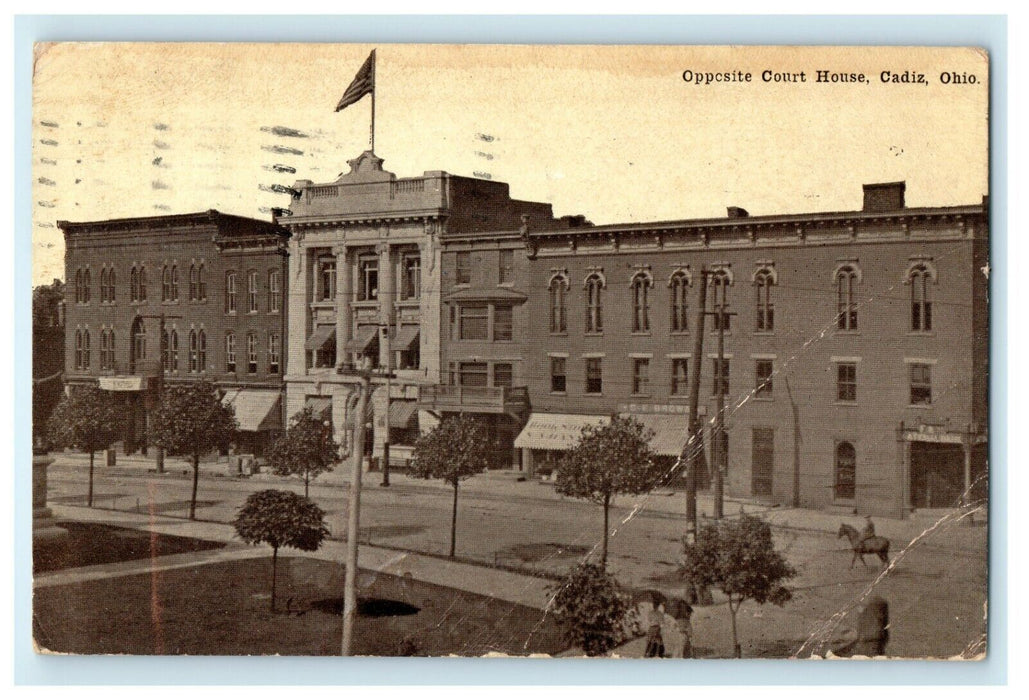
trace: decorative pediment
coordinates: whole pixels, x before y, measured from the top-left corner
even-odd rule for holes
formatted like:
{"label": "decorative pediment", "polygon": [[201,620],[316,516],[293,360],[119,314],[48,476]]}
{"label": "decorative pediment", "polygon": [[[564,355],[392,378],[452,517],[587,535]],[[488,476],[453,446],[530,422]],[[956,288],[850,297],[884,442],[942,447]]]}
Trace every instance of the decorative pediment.
{"label": "decorative pediment", "polygon": [[371,151],[366,151],[356,158],[349,160],[350,172],[342,175],[335,182],[346,184],[391,181],[396,179],[396,175],[383,169],[382,165],[384,161]]}

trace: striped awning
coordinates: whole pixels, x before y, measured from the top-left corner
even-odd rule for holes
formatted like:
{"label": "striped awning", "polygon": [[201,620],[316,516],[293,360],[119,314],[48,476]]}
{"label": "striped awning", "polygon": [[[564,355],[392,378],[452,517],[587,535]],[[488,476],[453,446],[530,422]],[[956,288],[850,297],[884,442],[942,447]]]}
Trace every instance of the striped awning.
{"label": "striped awning", "polygon": [[240,431],[254,432],[268,430],[277,430],[282,428],[281,411],[281,393],[273,390],[239,389],[229,389],[222,400],[224,405],[233,407]]}
{"label": "striped awning", "polygon": [[308,398],[305,403],[305,408],[311,408],[314,415],[325,420],[331,419],[332,405],[332,399],[328,397],[313,396]]}
{"label": "striped awning", "polygon": [[622,416],[630,416],[654,433],[649,444],[654,453],[661,456],[680,456],[688,438],[687,423],[687,416],[683,414],[669,414],[623,413]]}
{"label": "striped awning", "polygon": [[306,350],[321,350],[327,343],[335,337],[336,329],[335,325],[320,325],[315,327],[314,331],[306,342]]}
{"label": "striped awning", "polygon": [[417,402],[413,400],[404,400],[402,401],[391,401],[389,408],[389,424],[391,428],[418,428],[417,415]]}
{"label": "striped awning", "polygon": [[377,343],[379,331],[377,327],[366,328],[359,328],[356,336],[347,342],[345,348],[347,352],[355,353],[361,355],[365,354],[371,351],[372,346]]}
{"label": "striped awning", "polygon": [[420,332],[420,326],[403,326],[398,329],[396,336],[392,341],[391,346],[391,351],[406,351],[417,345]]}
{"label": "striped awning", "polygon": [[514,442],[514,446],[518,448],[557,450],[568,450],[574,447],[580,438],[582,429],[587,426],[604,425],[610,421],[609,416],[566,414],[532,413],[528,421]]}

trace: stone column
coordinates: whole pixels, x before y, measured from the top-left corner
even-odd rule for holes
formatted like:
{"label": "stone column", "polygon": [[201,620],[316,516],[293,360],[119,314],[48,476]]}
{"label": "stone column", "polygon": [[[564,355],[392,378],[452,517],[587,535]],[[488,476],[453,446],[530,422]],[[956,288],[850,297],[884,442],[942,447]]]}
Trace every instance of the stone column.
{"label": "stone column", "polygon": [[[379,285],[378,294],[380,323],[386,324],[392,329],[395,307],[394,288],[395,270],[393,269],[394,261],[390,244],[386,242],[380,242],[376,248],[379,258]],[[380,359],[379,363],[381,367],[387,367],[393,365],[388,356],[389,349],[387,343],[379,343]]]}
{"label": "stone column", "polygon": [[294,232],[294,238],[290,243],[290,252],[287,312],[288,323],[286,369],[286,375],[301,376],[307,373],[306,343],[309,333],[309,312],[311,296],[309,266],[309,248],[301,243],[303,237],[300,232]]}
{"label": "stone column", "polygon": [[353,274],[350,265],[348,245],[339,245],[334,248],[334,253],[336,257],[336,312],[337,316],[336,341],[336,358],[337,366],[349,361],[346,351],[346,344],[350,340],[353,326],[351,320],[351,309]]}

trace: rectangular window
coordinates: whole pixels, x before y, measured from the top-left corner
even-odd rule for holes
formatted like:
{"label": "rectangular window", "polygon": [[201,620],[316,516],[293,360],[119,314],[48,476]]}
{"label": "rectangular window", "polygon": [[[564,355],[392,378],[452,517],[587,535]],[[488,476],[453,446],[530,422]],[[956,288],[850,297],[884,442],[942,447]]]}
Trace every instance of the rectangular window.
{"label": "rectangular window", "polygon": [[500,284],[510,283],[514,281],[513,263],[514,259],[514,250],[500,250],[499,253],[498,279]]}
{"label": "rectangular window", "polygon": [[856,401],[856,373],[857,363],[837,363],[837,400],[843,402],[852,402]]}
{"label": "rectangular window", "polygon": [[467,304],[459,307],[459,340],[488,340],[488,325],[489,307],[485,304]]}
{"label": "rectangular window", "polygon": [[274,333],[269,335],[269,346],[268,350],[269,374],[278,374],[280,370],[280,365],[281,343],[280,335]]}
{"label": "rectangular window", "polygon": [[248,373],[257,373],[258,360],[257,353],[257,336],[253,333],[249,333],[247,336],[247,347]]}
{"label": "rectangular window", "polygon": [[562,357],[550,357],[551,392],[562,393],[566,392],[566,358]]}
{"label": "rectangular window", "polygon": [[509,341],[513,339],[513,307],[509,306],[494,306],[493,339],[496,341]]}
{"label": "rectangular window", "polygon": [[456,252],[455,284],[471,284],[471,252]]}
{"label": "rectangular window", "polygon": [[336,293],[336,260],[333,258],[324,258],[319,261],[318,299],[324,301],[330,301],[335,299]]}
{"label": "rectangular window", "polygon": [[755,373],[756,377],[755,396],[763,398],[771,398],[773,390],[773,360],[757,360],[755,364]]}
{"label": "rectangular window", "polygon": [[378,258],[372,257],[366,257],[359,260],[358,301],[370,301],[377,300],[378,296],[379,278],[379,263]]}
{"label": "rectangular window", "polygon": [[420,298],[421,292],[421,259],[419,254],[405,256],[403,260],[403,270],[402,299],[416,299]]}
{"label": "rectangular window", "polygon": [[236,369],[236,357],[235,334],[230,332],[226,334],[226,372],[231,373],[235,373]]}
{"label": "rectangular window", "polygon": [[506,363],[498,363],[493,365],[494,378],[493,387],[511,387],[513,382],[513,365]]}
{"label": "rectangular window", "polygon": [[724,358],[720,363],[717,357],[712,359],[713,367],[713,386],[712,393],[715,395],[729,395],[730,368],[730,360]]}
{"label": "rectangular window", "polygon": [[255,313],[258,311],[258,274],[255,270],[248,273],[248,312]]}
{"label": "rectangular window", "polygon": [[649,393],[649,359],[645,358],[633,358],[632,362],[633,374],[633,385],[632,383],[633,394],[644,395]]}
{"label": "rectangular window", "polygon": [[488,367],[487,363],[459,363],[459,385],[465,387],[488,387]]}
{"label": "rectangular window", "polygon": [[602,393],[602,358],[587,358],[585,363],[586,377],[586,394],[598,394]]}
{"label": "rectangular window", "polygon": [[237,306],[237,278],[236,273],[231,271],[226,274],[226,292],[225,307],[226,313],[235,314]]}
{"label": "rectangular window", "polygon": [[268,281],[268,307],[269,313],[278,313],[281,309],[282,298],[281,279],[281,272],[277,270],[273,270],[269,272]]}
{"label": "rectangular window", "polygon": [[913,405],[929,405],[932,401],[931,374],[931,364],[913,363],[909,365],[910,379],[910,403]]}
{"label": "rectangular window", "polygon": [[684,358],[675,358],[672,360],[671,393],[674,396],[685,396],[688,392],[688,359]]}

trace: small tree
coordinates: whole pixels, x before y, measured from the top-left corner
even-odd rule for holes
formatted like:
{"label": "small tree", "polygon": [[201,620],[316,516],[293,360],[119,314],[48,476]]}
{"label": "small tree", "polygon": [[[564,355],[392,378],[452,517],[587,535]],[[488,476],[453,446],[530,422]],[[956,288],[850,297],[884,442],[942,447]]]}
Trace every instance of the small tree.
{"label": "small tree", "polygon": [[106,449],[117,440],[122,421],[118,405],[109,392],[104,391],[95,386],[73,386],[58,404],[51,416],[48,427],[49,438],[55,446],[79,449],[89,454],[89,468],[87,502],[89,507],[93,507],[94,475],[94,456],[96,451]]}
{"label": "small tree", "polygon": [[152,413],[151,432],[155,444],[164,448],[169,455],[184,456],[191,459],[193,474],[189,519],[195,519],[200,457],[215,449],[227,449],[238,429],[233,408],[224,404],[220,393],[215,385],[204,380],[186,385],[172,387],[165,390],[162,401]]}
{"label": "small tree", "polygon": [[759,604],[772,603],[782,607],[791,597],[791,592],[780,583],[794,577],[797,572],[775,548],[770,526],[759,518],[742,514],[738,520],[723,520],[703,527],[695,543],[686,543],[682,571],[685,579],[696,587],[717,587],[727,596],[732,626],[732,635],[735,657],[742,655],[737,632],[737,614],[743,602],[750,598]]}
{"label": "small tree", "polygon": [[579,647],[589,656],[600,656],[626,640],[632,609],[631,597],[623,592],[617,582],[601,565],[582,563],[571,570],[569,574],[551,590],[557,590],[549,609],[562,629],[565,641],[570,645]]}
{"label": "small tree", "polygon": [[564,495],[591,500],[603,507],[603,534],[601,554],[601,566],[606,566],[608,547],[610,502],[616,494],[641,494],[653,488],[662,476],[661,468],[655,464],[654,455],[648,444],[654,433],[631,417],[613,416],[609,424],[583,427],[578,444],[559,462],[555,490]]}
{"label": "small tree", "polygon": [[276,474],[282,475],[299,474],[303,476],[305,489],[304,496],[309,497],[309,480],[325,472],[332,471],[334,463],[339,459],[339,444],[333,439],[330,425],[316,417],[311,407],[306,407],[292,418],[289,427],[273,444],[266,454],[266,458]]}
{"label": "small tree", "polygon": [[324,511],[306,497],[302,497],[290,491],[274,490],[263,490],[249,495],[233,522],[237,533],[248,545],[265,543],[273,547],[271,595],[271,611],[275,611],[277,555],[279,547],[289,547],[305,551],[316,551],[329,533],[324,523]]}
{"label": "small tree", "polygon": [[455,556],[458,491],[461,480],[482,472],[490,467],[493,454],[492,443],[489,433],[479,418],[465,414],[446,417],[431,431],[421,436],[415,444],[411,466],[412,473],[425,479],[434,478],[442,479],[453,487],[453,500],[451,536],[449,557]]}

